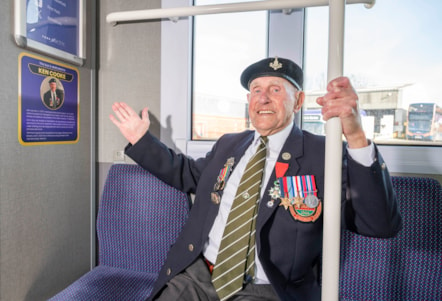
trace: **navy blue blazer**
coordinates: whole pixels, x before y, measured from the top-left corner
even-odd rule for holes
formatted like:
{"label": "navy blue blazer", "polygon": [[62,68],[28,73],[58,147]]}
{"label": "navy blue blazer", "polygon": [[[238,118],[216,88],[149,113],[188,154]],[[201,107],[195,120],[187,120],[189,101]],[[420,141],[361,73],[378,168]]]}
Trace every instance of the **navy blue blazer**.
{"label": "navy blue blazer", "polygon": [[[182,191],[195,194],[195,199],[188,220],[176,242],[171,249],[152,292],[152,297],[159,293],[168,281],[194,262],[200,256],[220,206],[211,201],[211,194],[218,175],[229,157],[234,157],[237,163],[253,140],[254,134],[253,130],[235,134],[226,134],[217,141],[206,157],[195,160],[174,152],[148,133],[134,145],[129,145],[125,151],[133,160],[170,185]],[[274,202],[274,206],[266,206],[272,197],[266,192],[261,199],[256,227],[256,240],[258,256],[269,280],[281,300],[320,301],[320,288],[318,268],[321,257],[323,220],[322,215],[314,222],[302,222],[294,219],[288,210],[279,205],[279,199]],[[402,225],[395,196],[388,171],[380,154],[376,151],[376,158],[371,167],[363,167],[348,156],[344,146],[342,176],[342,227],[363,235],[381,237],[392,237],[399,231]],[[279,155],[277,162],[289,163],[285,176],[308,175],[315,175],[319,199],[324,202],[324,165],[325,137],[305,132],[294,126]],[[273,187],[276,177],[274,169],[266,188],[267,192]],[[290,159],[282,155],[283,153],[290,153]]]}

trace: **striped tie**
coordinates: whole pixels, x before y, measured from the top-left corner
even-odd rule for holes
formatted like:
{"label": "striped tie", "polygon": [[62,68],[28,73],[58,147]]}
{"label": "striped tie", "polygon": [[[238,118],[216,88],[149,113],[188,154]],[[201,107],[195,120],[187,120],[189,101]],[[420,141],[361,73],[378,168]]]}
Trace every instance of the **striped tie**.
{"label": "striped tie", "polygon": [[236,193],[223,235],[212,277],[213,284],[221,301],[226,300],[242,289],[245,277],[254,279],[255,248],[255,224],[260,193],[261,183],[265,162],[267,137],[261,137],[259,146],[255,154],[248,162]]}

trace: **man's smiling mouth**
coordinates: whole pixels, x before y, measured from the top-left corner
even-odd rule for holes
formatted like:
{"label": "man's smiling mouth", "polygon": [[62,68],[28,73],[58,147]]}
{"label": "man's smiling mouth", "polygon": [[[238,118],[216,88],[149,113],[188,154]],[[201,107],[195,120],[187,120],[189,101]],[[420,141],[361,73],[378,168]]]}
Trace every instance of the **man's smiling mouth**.
{"label": "man's smiling mouth", "polygon": [[259,113],[257,114],[272,114],[276,112],[269,110],[262,110],[257,112]]}

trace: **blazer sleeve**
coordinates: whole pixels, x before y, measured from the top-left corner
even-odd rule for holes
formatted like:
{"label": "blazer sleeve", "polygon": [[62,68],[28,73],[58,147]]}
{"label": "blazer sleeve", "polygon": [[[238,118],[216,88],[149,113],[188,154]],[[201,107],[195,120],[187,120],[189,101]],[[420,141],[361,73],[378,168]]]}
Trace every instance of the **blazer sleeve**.
{"label": "blazer sleeve", "polygon": [[348,155],[346,160],[347,168],[347,183],[346,192],[343,209],[343,220],[346,228],[359,234],[367,236],[386,238],[395,236],[402,229],[402,220],[399,212],[397,200],[388,170],[384,161],[377,148],[375,147],[376,153],[375,160],[370,167],[365,167],[353,160]]}
{"label": "blazer sleeve", "polygon": [[206,165],[210,160],[213,152],[209,152],[205,158],[195,160],[183,154],[178,154],[161,142],[148,132],[135,144],[128,144],[125,150],[126,154],[142,167],[150,172],[166,183],[185,193],[195,193],[200,177]]}

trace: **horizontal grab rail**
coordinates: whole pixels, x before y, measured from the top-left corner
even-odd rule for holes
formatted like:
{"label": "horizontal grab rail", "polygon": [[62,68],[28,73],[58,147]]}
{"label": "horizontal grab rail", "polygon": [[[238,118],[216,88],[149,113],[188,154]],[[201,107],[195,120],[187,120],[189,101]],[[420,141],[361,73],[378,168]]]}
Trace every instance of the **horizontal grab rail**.
{"label": "horizontal grab rail", "polygon": [[[240,12],[266,10],[292,9],[296,9],[308,7],[323,6],[327,6],[330,2],[327,0],[269,0],[267,1],[262,1],[246,2],[211,5],[206,5],[172,8],[166,8],[128,11],[122,12],[114,12],[107,15],[106,19],[107,23],[116,25],[123,22],[135,22],[151,20],[166,19],[176,20],[181,17],[210,14],[214,14]],[[366,8],[370,8],[375,4],[375,0],[347,0],[347,4],[365,4]]]}

